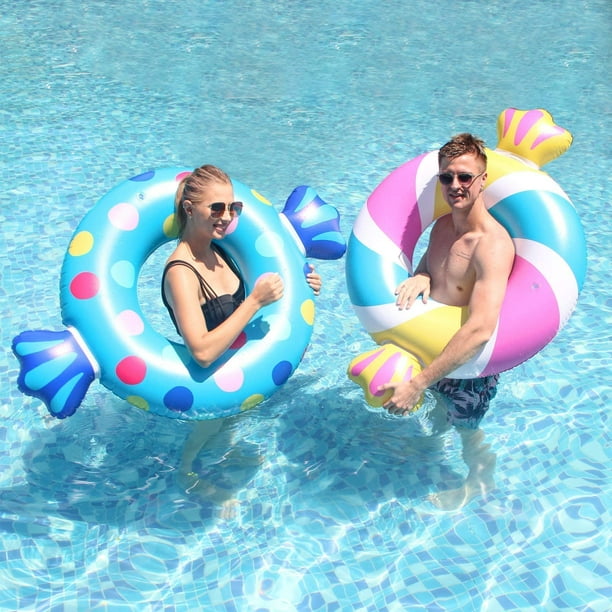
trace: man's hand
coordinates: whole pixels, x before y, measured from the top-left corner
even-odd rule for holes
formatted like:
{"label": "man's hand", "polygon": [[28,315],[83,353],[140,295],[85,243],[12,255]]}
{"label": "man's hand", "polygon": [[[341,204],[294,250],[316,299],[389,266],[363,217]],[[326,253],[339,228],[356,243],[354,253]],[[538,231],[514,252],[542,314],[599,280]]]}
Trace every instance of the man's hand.
{"label": "man's hand", "polygon": [[395,290],[396,300],[396,304],[399,309],[408,309],[412,306],[419,295],[422,295],[423,303],[427,303],[430,293],[430,276],[425,273],[419,273],[414,276],[403,281]]}
{"label": "man's hand", "polygon": [[379,387],[379,391],[393,390],[392,397],[383,406],[389,413],[401,416],[416,411],[422,395],[425,389],[415,381],[415,378],[408,381],[392,382],[383,384]]}

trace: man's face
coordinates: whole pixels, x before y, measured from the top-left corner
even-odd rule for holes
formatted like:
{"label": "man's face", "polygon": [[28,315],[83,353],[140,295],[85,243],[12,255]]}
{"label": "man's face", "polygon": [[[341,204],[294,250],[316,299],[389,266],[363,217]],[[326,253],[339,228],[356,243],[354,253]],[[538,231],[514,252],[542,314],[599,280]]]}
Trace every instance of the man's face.
{"label": "man's face", "polygon": [[473,205],[484,186],[487,176],[484,162],[472,154],[466,154],[450,160],[443,158],[440,164],[439,179],[443,196],[451,208],[466,207]]}

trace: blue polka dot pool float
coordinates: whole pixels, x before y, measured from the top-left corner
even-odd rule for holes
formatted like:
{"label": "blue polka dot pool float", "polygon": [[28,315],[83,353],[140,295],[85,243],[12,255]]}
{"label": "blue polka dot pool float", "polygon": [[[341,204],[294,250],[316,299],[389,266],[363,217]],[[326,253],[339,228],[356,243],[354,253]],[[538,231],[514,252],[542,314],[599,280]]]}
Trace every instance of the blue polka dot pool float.
{"label": "blue polka dot pool float", "polygon": [[178,236],[174,215],[174,196],[179,182],[191,169],[165,168],[151,171],[122,182],[99,200],[82,220],[72,238],[63,263],[60,285],[62,318],[67,329],[60,331],[24,331],[13,340],[13,350],[20,362],[19,390],[42,400],[52,415],[62,419],[73,414],[84,398],[92,381],[98,378],[104,386],[131,404],[165,417],[199,420],[229,416],[256,406],[283,385],[297,368],[310,341],[315,315],[313,294],[304,277],[307,267],[306,258],[339,259],[347,248],[339,229],[339,215],[336,208],[323,202],[312,188],[304,186],[294,189],[280,215],[266,198],[236,180],[232,180],[235,198],[245,203],[243,214],[235,219],[221,245],[236,262],[248,289],[260,275],[277,271],[284,280],[284,298],[261,309],[227,352],[209,368],[199,366],[182,343],[174,342],[153,329],[142,312],[137,295],[138,274],[145,261],[160,246]]}

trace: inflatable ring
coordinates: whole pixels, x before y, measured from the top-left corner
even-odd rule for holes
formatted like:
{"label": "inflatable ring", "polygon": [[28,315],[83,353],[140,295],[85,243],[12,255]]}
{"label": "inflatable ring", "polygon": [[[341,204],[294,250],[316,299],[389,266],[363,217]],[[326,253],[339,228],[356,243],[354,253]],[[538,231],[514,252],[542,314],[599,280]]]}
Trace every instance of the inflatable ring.
{"label": "inflatable ring", "polygon": [[244,213],[232,223],[222,244],[242,272],[248,290],[263,273],[279,272],[284,281],[284,298],[262,309],[224,355],[209,368],[199,367],[183,344],[171,341],[153,329],[141,311],[137,294],[137,281],[140,269],[153,250],[178,236],[174,216],[174,197],[178,183],[191,169],[167,168],[148,172],[123,182],[105,195],[81,221],[66,253],[61,274],[60,291],[63,322],[69,329],[58,332],[25,331],[14,339],[12,348],[22,364],[18,382],[21,391],[42,399],[55,417],[63,418],[74,413],[92,382],[98,375],[103,385],[135,406],[167,417],[195,420],[224,417],[255,406],[286,382],[298,365],[309,342],[315,317],[313,295],[305,279],[305,255],[327,260],[341,257],[345,249],[336,208],[324,203],[310,187],[299,187],[291,194],[280,216],[267,200],[238,181],[232,181],[236,199],[244,202]]}
{"label": "inflatable ring", "polygon": [[[495,151],[488,150],[487,181],[483,196],[490,213],[506,228],[513,240],[516,254],[496,329],[491,339],[476,356],[450,374],[450,378],[473,378],[505,371],[532,357],[554,338],[569,318],[574,308],[586,275],[586,243],[580,220],[568,196],[540,167],[565,152],[572,143],[571,133],[556,125],[547,111],[540,109],[525,111],[509,108],[499,115],[497,126],[499,144]],[[380,407],[392,393],[380,394],[376,389],[385,382],[408,379],[440,353],[467,317],[467,307],[446,306],[430,298],[425,305],[420,299],[408,311],[396,308],[394,291],[398,284],[412,273],[414,250],[421,235],[434,220],[451,211],[442,196],[438,182],[438,151],[432,151],[406,163],[391,173],[372,193],[356,219],[349,241],[346,265],[347,283],[351,301],[361,323],[376,342],[384,346],[353,359],[348,369],[349,378],[363,387],[368,403]]]}

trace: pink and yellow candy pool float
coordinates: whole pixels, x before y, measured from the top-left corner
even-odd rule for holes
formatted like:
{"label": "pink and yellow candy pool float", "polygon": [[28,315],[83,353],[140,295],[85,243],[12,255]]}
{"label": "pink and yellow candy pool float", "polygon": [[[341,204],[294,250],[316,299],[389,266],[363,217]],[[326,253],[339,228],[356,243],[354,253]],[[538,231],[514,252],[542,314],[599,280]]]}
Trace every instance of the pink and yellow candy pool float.
{"label": "pink and yellow candy pool float", "polygon": [[[565,152],[571,146],[572,136],[568,131],[556,125],[548,112],[542,109],[520,110],[508,108],[498,116],[498,147],[488,151],[488,176],[483,196],[490,213],[506,228],[514,242],[516,255],[496,329],[490,340],[476,356],[448,376],[452,378],[475,378],[508,370],[527,360],[547,345],[565,325],[574,309],[586,275],[586,241],[576,209],[565,192],[541,167]],[[372,406],[381,406],[392,392],[381,394],[377,388],[386,382],[411,378],[441,352],[467,316],[467,307],[446,306],[430,298],[425,305],[420,299],[408,310],[399,310],[395,304],[394,289],[413,271],[413,255],[419,239],[434,220],[451,212],[442,196],[438,182],[438,151],[432,151],[409,161],[389,174],[369,197],[354,223],[347,250],[346,273],[350,298],[360,322],[379,346],[353,359],[348,367],[348,377],[363,388],[366,400]]]}

